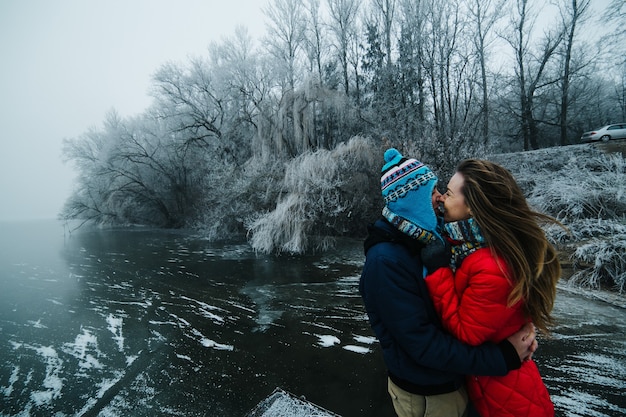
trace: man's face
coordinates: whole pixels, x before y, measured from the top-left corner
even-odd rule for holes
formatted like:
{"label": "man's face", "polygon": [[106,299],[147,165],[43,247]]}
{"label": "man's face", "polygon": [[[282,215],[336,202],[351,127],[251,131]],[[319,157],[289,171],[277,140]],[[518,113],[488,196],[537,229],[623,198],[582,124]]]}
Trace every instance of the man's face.
{"label": "man's face", "polygon": [[435,213],[439,213],[439,209],[440,201],[442,195],[439,191],[436,186],[435,186],[432,193],[431,200],[432,206]]}

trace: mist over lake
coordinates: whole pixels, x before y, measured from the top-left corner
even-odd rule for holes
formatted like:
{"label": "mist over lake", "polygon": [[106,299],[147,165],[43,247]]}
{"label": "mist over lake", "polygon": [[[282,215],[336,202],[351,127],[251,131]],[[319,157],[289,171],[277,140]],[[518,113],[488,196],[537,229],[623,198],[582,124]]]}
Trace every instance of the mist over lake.
{"label": "mist over lake", "polygon": [[[83,228],[69,234],[58,221],[0,223],[0,352],[0,416],[243,416],[278,386],[343,416],[394,416],[388,399],[382,355],[370,329],[357,289],[363,258],[360,240],[340,240],[336,248],[324,254],[292,256],[265,255],[254,252],[245,240],[213,243],[189,231],[140,228],[126,229],[101,229]],[[620,416],[626,414],[626,310],[583,295],[573,288],[560,288],[554,312],[558,322],[551,338],[541,340],[536,360],[560,416]]]}

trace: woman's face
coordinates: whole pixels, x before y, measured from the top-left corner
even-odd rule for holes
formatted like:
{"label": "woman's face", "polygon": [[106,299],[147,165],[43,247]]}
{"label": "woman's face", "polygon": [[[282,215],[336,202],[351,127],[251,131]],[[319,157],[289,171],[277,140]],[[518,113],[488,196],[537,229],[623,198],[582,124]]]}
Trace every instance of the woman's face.
{"label": "woman's face", "polygon": [[447,191],[440,198],[444,205],[444,218],[445,222],[452,222],[467,219],[471,217],[470,210],[466,204],[465,199],[462,193],[462,189],[464,182],[464,178],[462,174],[457,172],[450,180],[447,187]]}

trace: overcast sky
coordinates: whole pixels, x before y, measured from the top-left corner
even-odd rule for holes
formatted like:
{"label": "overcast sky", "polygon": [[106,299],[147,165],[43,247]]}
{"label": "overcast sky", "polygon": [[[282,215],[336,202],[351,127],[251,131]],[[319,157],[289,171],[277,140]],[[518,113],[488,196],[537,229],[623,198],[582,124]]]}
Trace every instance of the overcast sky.
{"label": "overcast sky", "polygon": [[107,112],[114,108],[122,117],[140,114],[151,103],[148,94],[152,74],[166,61],[186,62],[188,57],[204,55],[209,43],[233,35],[237,25],[246,26],[252,35],[264,34],[264,20],[261,8],[267,0],[0,0],[0,221],[39,218],[55,218],[72,190],[75,173],[70,164],[63,164],[61,156],[62,139],[80,136],[91,127],[100,128]]}

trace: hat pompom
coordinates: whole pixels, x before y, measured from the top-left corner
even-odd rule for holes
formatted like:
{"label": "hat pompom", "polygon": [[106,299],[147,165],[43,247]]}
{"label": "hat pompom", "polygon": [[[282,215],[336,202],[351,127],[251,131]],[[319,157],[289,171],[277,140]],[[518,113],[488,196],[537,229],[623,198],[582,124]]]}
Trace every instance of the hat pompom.
{"label": "hat pompom", "polygon": [[391,162],[393,159],[397,157],[402,158],[402,156],[398,150],[394,148],[389,148],[386,152],[385,150],[384,157],[385,163]]}
{"label": "hat pompom", "polygon": [[385,151],[384,156],[385,163],[382,168],[381,172],[385,172],[393,167],[398,165],[405,159],[402,155],[396,148],[390,148]]}

